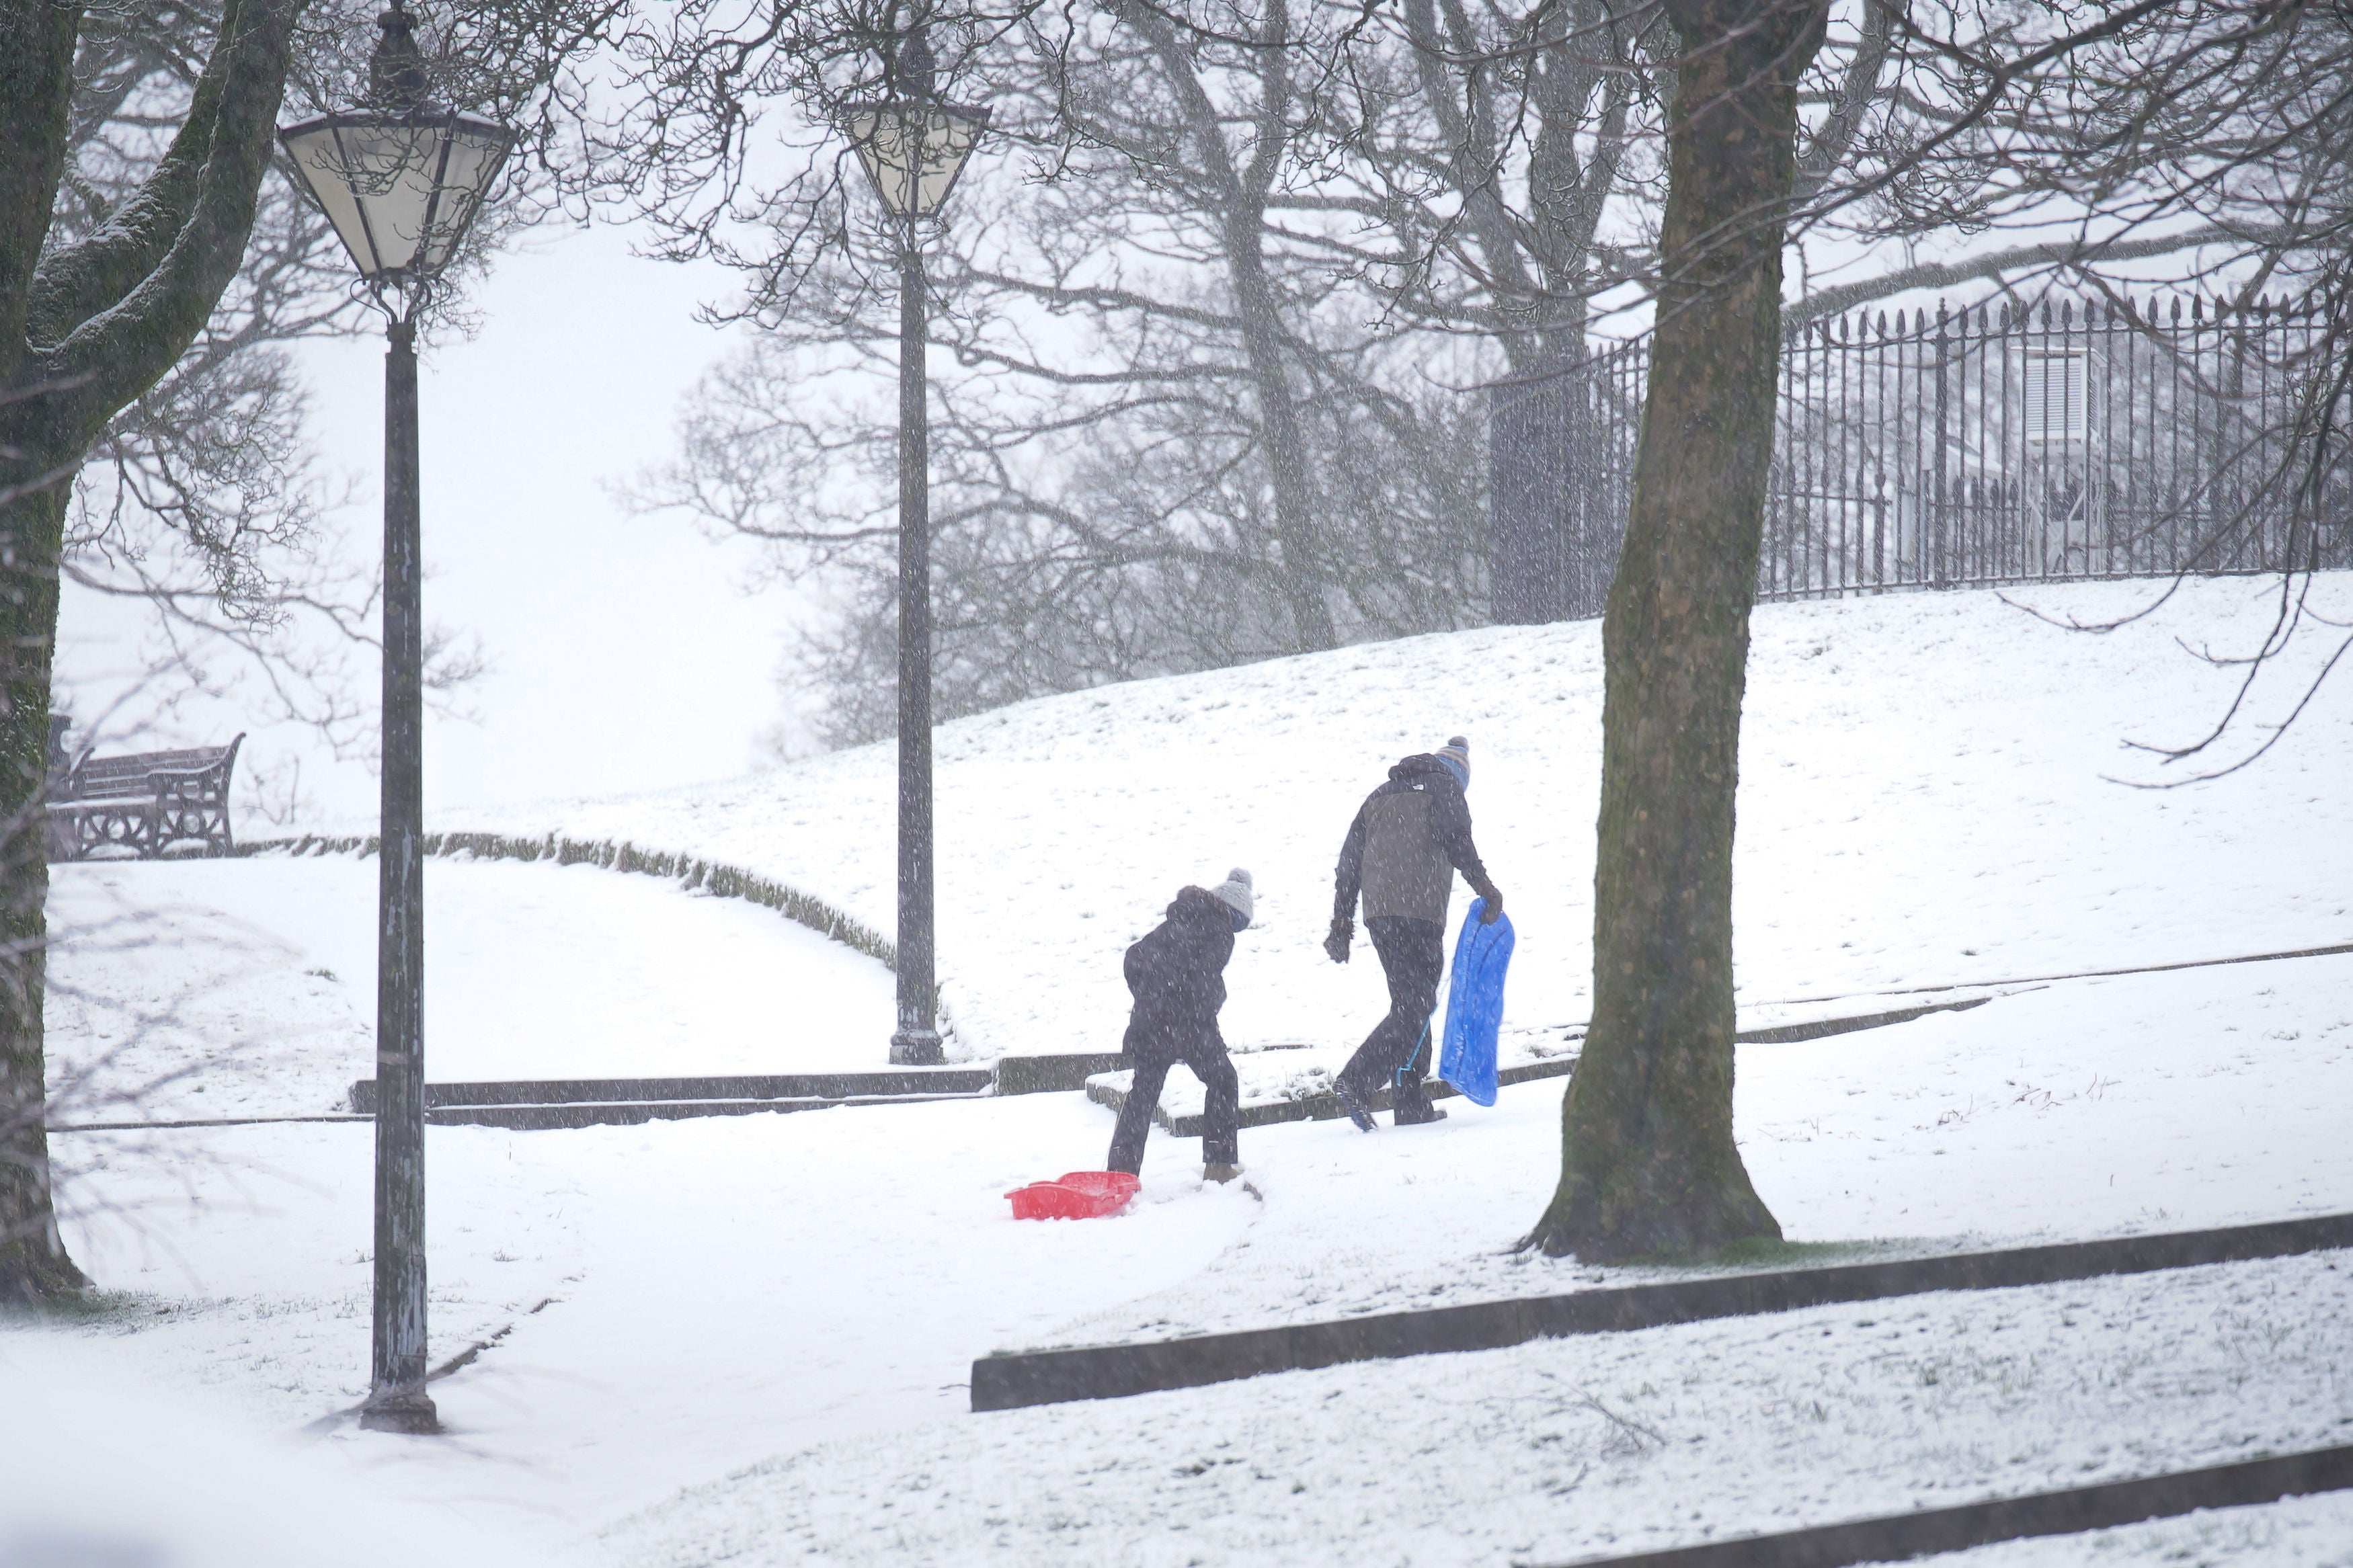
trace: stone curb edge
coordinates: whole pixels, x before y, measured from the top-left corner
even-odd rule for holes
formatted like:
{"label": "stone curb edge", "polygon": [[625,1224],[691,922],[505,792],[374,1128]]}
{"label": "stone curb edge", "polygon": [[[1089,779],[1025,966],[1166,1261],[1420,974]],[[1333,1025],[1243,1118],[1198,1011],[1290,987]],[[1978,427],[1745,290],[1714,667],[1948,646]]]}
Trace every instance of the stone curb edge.
{"label": "stone curb edge", "polygon": [[2277,1222],[1827,1268],[1743,1273],[1144,1342],[996,1355],[972,1363],[971,1410],[980,1412],[1189,1388],[1273,1373],[1316,1369],[1349,1363],[1504,1348],[1541,1339],[1620,1331],[1938,1291],[2001,1289],[2271,1258],[2353,1247],[2353,1213]]}
{"label": "stone curb edge", "polygon": [[1847,1568],[1853,1564],[1902,1561],[2018,1539],[2074,1534],[2210,1510],[2267,1503],[2287,1497],[2353,1488],[2353,1447],[2337,1447],[2197,1469],[1851,1521],[1767,1535],[1753,1535],[1623,1556],[1582,1559],[1556,1568]]}

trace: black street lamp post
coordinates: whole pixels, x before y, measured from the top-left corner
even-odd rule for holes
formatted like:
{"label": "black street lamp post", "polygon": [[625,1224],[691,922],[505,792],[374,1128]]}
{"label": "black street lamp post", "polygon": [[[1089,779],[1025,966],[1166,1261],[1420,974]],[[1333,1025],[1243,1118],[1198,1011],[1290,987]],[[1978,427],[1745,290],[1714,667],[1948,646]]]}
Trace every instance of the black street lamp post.
{"label": "black street lamp post", "polygon": [[918,239],[918,223],[937,216],[988,118],[988,110],[949,105],[935,98],[932,56],[919,26],[903,36],[888,77],[895,95],[886,101],[851,107],[849,135],[885,208],[898,223],[901,299],[899,521],[897,1026],[889,1047],[893,1064],[934,1066],[944,1060],[936,1022],[931,690],[932,659],[929,554],[925,278]]}
{"label": "black street lamp post", "polygon": [[310,192],[333,224],[389,325],[385,378],[385,533],[373,1343],[371,1391],[361,1423],[374,1429],[427,1434],[439,1428],[427,1391],[424,1141],[420,517],[416,321],[507,154],[513,134],[505,127],[432,104],[403,0],[391,0],[372,64],[368,105],[281,130],[280,139]]}

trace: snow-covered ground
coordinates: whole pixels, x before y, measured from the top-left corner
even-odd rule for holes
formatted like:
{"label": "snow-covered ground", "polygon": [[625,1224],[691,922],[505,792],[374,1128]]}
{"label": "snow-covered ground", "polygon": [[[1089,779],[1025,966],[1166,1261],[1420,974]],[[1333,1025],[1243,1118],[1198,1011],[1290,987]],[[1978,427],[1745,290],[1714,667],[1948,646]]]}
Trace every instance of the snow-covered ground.
{"label": "snow-covered ground", "polygon": [[[424,1445],[339,1428],[320,1441],[379,1494],[447,1524],[631,1563],[748,1560],[1159,1563],[1176,1542],[1210,1561],[1302,1562],[1379,1541],[1409,1563],[1498,1561],[1801,1522],[2323,1440],[2353,1404],[2337,1375],[2340,1258],[1810,1314],[1295,1377],[1114,1404],[976,1418],[965,1413],[965,1366],[988,1350],[1262,1323],[1648,1278],[1507,1255],[1554,1175],[1558,1084],[1531,1083],[1432,1128],[1363,1135],[1337,1121],[1250,1130],[1243,1152],[1262,1199],[1198,1185],[1196,1146],[1155,1136],[1142,1204],[1114,1222],[1019,1226],[998,1195],[1022,1179],[1097,1163],[1110,1118],[1073,1095],[531,1134],[467,1127],[430,1130],[436,1360],[499,1335],[477,1363],[435,1386],[453,1438]],[[1742,1050],[1740,1121],[1757,1185],[1813,1258],[2212,1223],[2353,1205],[2353,1157],[2340,1133],[2353,1058],[2353,958],[2323,958],[2064,984],[1870,1033]],[[11,1338],[1,1354],[52,1376],[101,1363],[287,1433],[360,1398],[366,1346],[368,1128],[297,1124],[60,1138],[76,1187],[122,1207],[73,1226],[75,1252],[117,1296],[90,1323]],[[1319,1498],[1229,1496],[1250,1471],[1308,1483]],[[1786,1489],[1798,1453],[1810,1487]]]}
{"label": "snow-covered ground", "polygon": [[[894,1017],[893,981],[882,964],[760,907],[589,867],[432,858],[426,870],[427,1075],[435,1081],[818,1071],[874,1067],[886,1047]],[[49,1010],[53,1055],[105,1062],[62,1119],[86,1121],[291,1115],[347,1110],[350,1083],[373,1074],[377,867],[372,858],[260,856],[239,861],[99,862],[55,868],[49,912],[58,945]]]}
{"label": "snow-covered ground", "polygon": [[19,1355],[0,1365],[8,1418],[0,1424],[0,1561],[14,1568],[520,1568],[541,1560],[527,1543],[485,1536],[420,1510],[400,1507],[331,1453],[299,1448],[223,1419],[218,1404],[143,1387],[97,1354],[56,1353],[47,1346],[37,1367]]}
{"label": "snow-covered ground", "polygon": [[[2270,623],[2275,584],[2242,579],[2192,584],[2155,616],[2103,637],[2057,629],[1984,592],[1769,605],[1757,614],[1744,737],[1736,892],[1738,979],[1745,1005],[2353,942],[2353,681],[2336,681],[2261,767],[2214,784],[2151,793],[2106,782],[2167,773],[2123,742],[2191,740],[2225,707],[2237,673],[2200,664],[2177,638],[2225,652],[2256,647]],[[1354,1045],[1385,1005],[1372,963],[1335,968],[1322,957],[1335,856],[1356,805],[1400,755],[1470,735],[1476,835],[1519,931],[1506,1022],[1526,1031],[1585,1017],[1599,714],[1599,626],[1577,623],[1425,637],[1041,700],[941,727],[936,742],[941,973],[965,1055],[1115,1049],[1125,1009],[1118,957],[1185,882],[1211,880],[1237,863],[1256,873],[1261,917],[1231,964],[1228,1037],[1237,1044]],[[893,925],[892,750],[871,747],[817,758],[727,786],[448,818],[444,827],[620,839],[723,859],[808,890],[885,931]],[[2038,606],[2089,618],[2120,614],[2155,596],[2147,584],[2037,590]],[[2292,704],[2320,639],[2306,638],[2264,684],[2244,735]],[[2353,618],[2353,581],[2337,575],[2316,588],[2322,613]]]}
{"label": "snow-covered ground", "polygon": [[[2353,955],[2053,984],[1969,1010],[1811,1042],[1740,1047],[1735,1116],[1746,1165],[1789,1241],[1822,1245],[1865,1242],[1875,1255],[2185,1228],[2353,1208],[2353,1151],[2343,1132],[2353,1093]],[[1279,1140],[1279,1129],[1247,1130],[1241,1153],[1253,1169],[1277,1159],[1251,1240],[1176,1288],[1065,1325],[1057,1343],[1121,1341],[1491,1299],[1648,1278],[1641,1269],[1577,1270],[1509,1251],[1541,1209],[1557,1174],[1559,1083],[1541,1081],[1504,1090],[1493,1111],[1450,1099],[1444,1125],[1365,1136],[1336,1121],[1314,1139]]]}
{"label": "snow-covered ground", "polygon": [[991,1415],[784,1455],[629,1521],[616,1535],[626,1559],[663,1565],[929,1563],[1291,1564],[1365,1561],[1455,1565],[1557,1562],[2039,1490],[2344,1441],[2353,1427],[2353,1368],[2346,1364],[2341,1318],[2353,1305],[2353,1254],[2041,1289],[1934,1296],[1282,1375],[1201,1390]]}
{"label": "snow-covered ground", "polygon": [[[332,1427],[311,1449],[407,1518],[563,1557],[613,1563],[1542,1563],[2349,1440],[2345,1256],[1845,1309],[1278,1377],[1130,1401],[971,1416],[965,1368],[987,1351],[1268,1323],[1643,1278],[1510,1255],[1557,1172],[1557,1079],[1415,1131],[1300,1122],[1244,1132],[1254,1195],[1198,1185],[1198,1147],[1154,1134],[1142,1202],[1113,1221],[1018,1226],[1000,1195],[1018,1182],[1100,1163],[1111,1117],[1073,1094],[533,1134],[446,1127],[429,1131],[436,1360],[496,1340],[435,1390],[453,1437],[425,1443]],[[2169,625],[2093,638],[2039,628],[1981,595],[1772,607],[1759,615],[1739,868],[1744,1014],[1798,999],[2353,941],[2352,702],[2331,692],[2261,767],[2164,795],[2101,783],[2120,735],[2175,737],[2207,714],[2214,686],[2168,639],[2228,640],[2253,626],[2253,586],[2206,584]],[[1479,833],[1523,934],[1512,999],[1525,1044],[1581,1016],[1596,675],[1590,627],[1478,632],[1032,704],[942,731],[943,957],[968,1051],[1109,1047],[1123,1015],[1115,957],[1179,882],[1249,864],[1266,892],[1262,927],[1237,950],[1229,1035],[1242,1045],[1353,1043],[1378,1013],[1377,968],[1321,961],[1327,863],[1356,800],[1396,753],[1470,731]],[[1741,1048],[1737,1127],[1756,1184],[1807,1258],[2140,1231],[2353,1208],[2353,958],[2337,956],[2010,988],[1980,1008],[1824,1040]],[[304,1123],[62,1136],[77,1255],[111,1292],[94,1315],[0,1336],[0,1365],[53,1385],[94,1364],[283,1434],[357,1400],[367,1354],[368,1128]],[[778,1069],[838,1037],[859,1065],[881,1065],[880,1026],[796,1028],[828,999],[888,1021],[888,976],[765,910],[596,868],[433,863],[433,1078],[646,1071]],[[58,952],[57,1072],[121,1043],[129,1015],[174,1013],[139,1048],[164,1067],[225,1046],[169,1107],[329,1108],[366,1060],[369,862],[263,861],[69,870],[59,900],[93,940]],[[867,751],[715,791],[446,825],[625,838],[761,870],[888,927],[889,756]],[[1978,1552],[1971,1563],[2353,1562],[2353,1508],[2340,1498]]]}

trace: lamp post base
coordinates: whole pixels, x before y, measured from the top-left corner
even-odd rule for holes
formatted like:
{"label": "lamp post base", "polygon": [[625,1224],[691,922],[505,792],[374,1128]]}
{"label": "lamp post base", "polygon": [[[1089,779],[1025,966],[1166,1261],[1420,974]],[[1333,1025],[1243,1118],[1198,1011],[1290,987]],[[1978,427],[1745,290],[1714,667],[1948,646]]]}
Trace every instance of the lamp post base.
{"label": "lamp post base", "polygon": [[435,1404],[421,1387],[382,1392],[371,1397],[360,1413],[360,1424],[363,1429],[412,1435],[438,1435],[441,1430]]}
{"label": "lamp post base", "polygon": [[945,1063],[941,1039],[935,1030],[916,1027],[900,1029],[891,1037],[889,1059],[893,1066],[938,1066]]}

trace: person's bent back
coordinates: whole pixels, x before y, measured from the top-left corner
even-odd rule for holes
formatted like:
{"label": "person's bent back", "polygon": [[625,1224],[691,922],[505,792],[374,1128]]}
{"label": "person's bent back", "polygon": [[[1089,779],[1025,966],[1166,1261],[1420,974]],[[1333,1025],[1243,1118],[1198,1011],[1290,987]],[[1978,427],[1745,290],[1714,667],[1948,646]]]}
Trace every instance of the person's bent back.
{"label": "person's bent back", "polygon": [[1230,1181],[1239,1171],[1239,1083],[1219,1029],[1219,1016],[1228,996],[1222,973],[1232,953],[1236,934],[1248,927],[1255,906],[1250,872],[1238,867],[1214,889],[1186,886],[1167,907],[1163,922],[1127,949],[1123,969],[1134,1000],[1123,1047],[1134,1068],[1131,1085],[1115,1127],[1106,1168],[1138,1173],[1151,1121],[1171,1067],[1183,1062],[1202,1081],[1207,1094],[1202,1143],[1206,1178]]}

